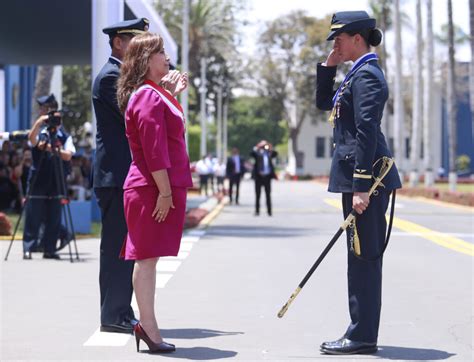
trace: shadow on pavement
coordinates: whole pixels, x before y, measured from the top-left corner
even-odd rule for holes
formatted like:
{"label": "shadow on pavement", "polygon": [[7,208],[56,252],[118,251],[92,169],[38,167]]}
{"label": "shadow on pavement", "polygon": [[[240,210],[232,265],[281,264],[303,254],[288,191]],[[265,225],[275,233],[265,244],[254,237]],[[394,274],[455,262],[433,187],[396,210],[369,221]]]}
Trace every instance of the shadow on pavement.
{"label": "shadow on pavement", "polygon": [[204,347],[180,348],[181,347],[177,346],[176,352],[169,354],[160,354],[160,357],[179,358],[183,359],[196,360],[206,361],[210,360],[214,360],[227,358],[231,358],[237,356],[237,352],[233,351],[229,351],[216,349],[212,348]]}
{"label": "shadow on pavement", "polygon": [[164,338],[179,339],[193,339],[208,338],[222,336],[231,336],[235,335],[244,334],[243,332],[226,332],[214,330],[206,329],[192,328],[187,329],[160,329],[161,333]]}
{"label": "shadow on pavement", "polygon": [[207,235],[212,236],[220,235],[224,236],[235,237],[235,236],[252,238],[256,237],[263,238],[284,238],[294,236],[299,236],[307,234],[312,234],[316,231],[314,229],[296,228],[289,228],[274,226],[266,226],[254,225],[248,226],[226,225],[217,225],[208,230]]}
{"label": "shadow on pavement", "polygon": [[412,348],[403,347],[385,346],[379,346],[379,349],[376,355],[377,357],[387,359],[396,360],[425,361],[430,360],[430,361],[447,359],[455,355],[454,353],[447,353],[449,352],[434,349]]}

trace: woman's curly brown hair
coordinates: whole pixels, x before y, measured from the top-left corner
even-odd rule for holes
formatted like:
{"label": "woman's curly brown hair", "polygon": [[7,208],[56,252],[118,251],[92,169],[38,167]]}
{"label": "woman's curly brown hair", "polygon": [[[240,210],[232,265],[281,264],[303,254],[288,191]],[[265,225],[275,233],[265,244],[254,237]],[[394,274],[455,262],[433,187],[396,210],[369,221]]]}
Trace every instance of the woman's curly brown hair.
{"label": "woman's curly brown hair", "polygon": [[159,35],[152,33],[145,33],[134,37],[129,44],[121,67],[120,76],[117,85],[117,99],[120,110],[124,113],[126,109],[131,94],[143,84],[146,78],[150,56],[163,50],[163,40]]}

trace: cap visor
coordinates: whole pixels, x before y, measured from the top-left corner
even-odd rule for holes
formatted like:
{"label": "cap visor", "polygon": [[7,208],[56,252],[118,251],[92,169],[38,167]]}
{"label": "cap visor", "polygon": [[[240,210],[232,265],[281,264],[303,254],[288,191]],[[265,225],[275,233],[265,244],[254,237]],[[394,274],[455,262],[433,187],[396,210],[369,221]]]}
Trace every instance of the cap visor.
{"label": "cap visor", "polygon": [[329,41],[334,40],[335,36],[340,32],[340,29],[332,31],[331,31],[328,36],[326,40]]}

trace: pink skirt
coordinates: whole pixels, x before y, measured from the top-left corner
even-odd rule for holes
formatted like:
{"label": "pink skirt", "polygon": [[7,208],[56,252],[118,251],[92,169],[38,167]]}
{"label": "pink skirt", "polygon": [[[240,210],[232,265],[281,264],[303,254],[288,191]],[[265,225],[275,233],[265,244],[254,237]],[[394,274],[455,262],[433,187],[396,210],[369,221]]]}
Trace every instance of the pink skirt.
{"label": "pink skirt", "polygon": [[165,220],[160,223],[156,221],[152,218],[152,213],[155,207],[158,195],[158,189],[153,186],[146,186],[124,190],[124,205],[125,217],[128,229],[128,233],[122,249],[121,256],[128,260],[139,260],[167,256],[175,256],[178,254],[184,226],[185,219],[187,188],[172,188],[173,200],[175,208],[170,210]]}

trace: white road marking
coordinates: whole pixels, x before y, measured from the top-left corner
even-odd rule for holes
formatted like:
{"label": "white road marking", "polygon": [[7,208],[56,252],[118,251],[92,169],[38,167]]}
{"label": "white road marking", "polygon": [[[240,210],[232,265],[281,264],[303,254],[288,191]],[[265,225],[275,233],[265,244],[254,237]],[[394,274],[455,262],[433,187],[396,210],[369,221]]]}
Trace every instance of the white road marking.
{"label": "white road marking", "polygon": [[192,249],[193,245],[192,243],[182,243],[180,247],[180,251],[190,251]]}
{"label": "white road marking", "polygon": [[167,283],[171,278],[174,275],[172,274],[157,273],[156,276],[156,286],[157,290],[159,287],[160,289],[165,287]]}
{"label": "white road marking", "polygon": [[157,266],[156,270],[159,272],[175,272],[179,267],[181,263],[181,261],[177,260],[159,260],[157,264]]}
{"label": "white road marking", "polygon": [[199,241],[200,237],[201,236],[191,236],[193,235],[189,236],[188,235],[186,236],[185,236],[181,239],[181,243],[185,243],[188,242],[193,243]]}
{"label": "white road marking", "polygon": [[108,333],[100,332],[99,327],[92,335],[84,344],[84,346],[105,346],[118,347],[125,346],[128,342],[131,336],[131,335],[120,333]]}
{"label": "white road marking", "polygon": [[[203,230],[193,230],[188,232],[182,237],[180,250],[177,257],[170,257],[160,258],[157,264],[156,283],[156,289],[163,289],[172,277],[174,272],[178,269],[183,260],[188,257],[194,243],[198,242],[200,238],[207,232]],[[87,347],[95,346],[118,347],[124,346],[129,342],[131,335],[116,333],[107,333],[101,332],[99,327],[87,340],[83,345]],[[138,307],[135,295],[133,293],[131,305],[137,316],[138,314]]]}
{"label": "white road marking", "polygon": [[132,298],[131,305],[132,309],[136,312],[138,311],[138,306],[136,298],[135,293],[133,293]]}

